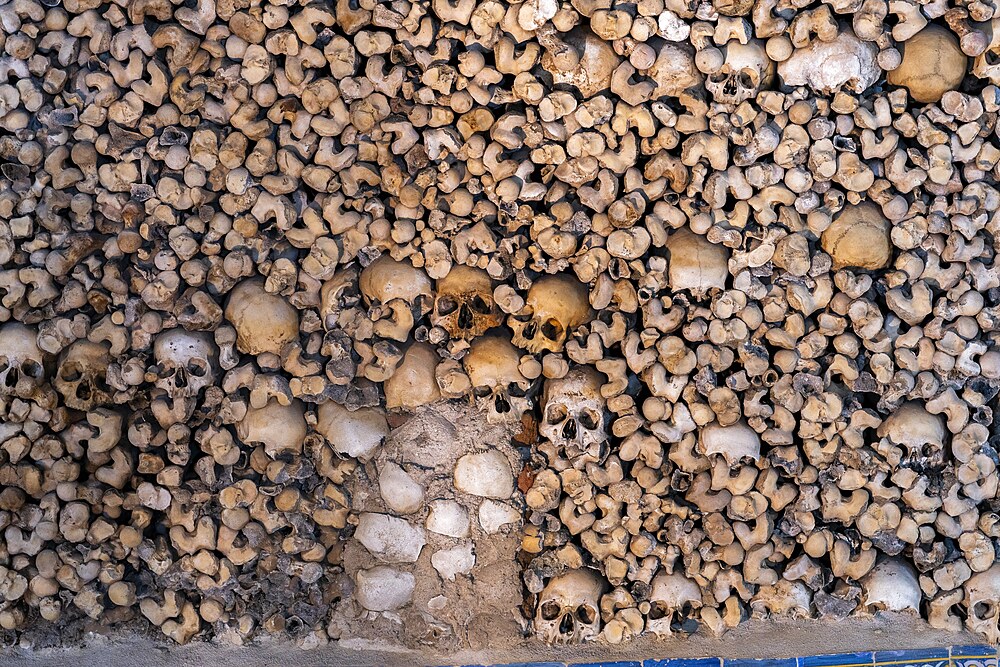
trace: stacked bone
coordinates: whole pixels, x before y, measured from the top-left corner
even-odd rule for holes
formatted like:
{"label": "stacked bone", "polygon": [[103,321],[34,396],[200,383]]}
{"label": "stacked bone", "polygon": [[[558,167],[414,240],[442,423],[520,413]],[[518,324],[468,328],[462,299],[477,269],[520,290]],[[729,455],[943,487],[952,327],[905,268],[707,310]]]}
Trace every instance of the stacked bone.
{"label": "stacked bone", "polygon": [[[319,637],[332,599],[324,592],[353,519],[343,482],[389,430],[383,410],[409,411],[436,400],[475,396],[489,420],[513,420],[541,408],[523,549],[535,556],[524,571],[539,634],[552,642],[731,627],[750,614],[840,615],[882,608],[921,610],[936,627],[967,627],[1000,641],[997,470],[993,412],[1000,383],[996,249],[1000,26],[991,2],[705,0],[524,0],[286,2],[277,0],[8,0],[0,5],[0,529],[0,629],[17,632],[33,619],[83,616],[115,622],[140,613],[179,642],[202,632],[241,641],[258,627]],[[342,431],[343,411],[365,415],[350,438]],[[274,588],[288,604],[259,607]]]}

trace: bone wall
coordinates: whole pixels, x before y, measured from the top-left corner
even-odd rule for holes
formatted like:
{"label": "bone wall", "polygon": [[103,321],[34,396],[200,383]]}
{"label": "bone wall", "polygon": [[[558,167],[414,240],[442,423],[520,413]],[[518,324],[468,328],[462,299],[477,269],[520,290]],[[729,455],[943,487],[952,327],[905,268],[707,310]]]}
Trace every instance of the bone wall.
{"label": "bone wall", "polygon": [[504,630],[556,643],[723,632],[753,617],[841,617],[889,610],[923,615],[935,628],[973,631],[1000,642],[1000,506],[994,414],[1000,383],[997,247],[1000,84],[1000,37],[994,0],[390,0],[0,0],[0,642],[21,642],[41,623],[150,627],[181,644],[197,638],[237,644],[271,634],[312,646],[354,634],[457,646],[481,642],[491,626],[471,611],[485,600]]}

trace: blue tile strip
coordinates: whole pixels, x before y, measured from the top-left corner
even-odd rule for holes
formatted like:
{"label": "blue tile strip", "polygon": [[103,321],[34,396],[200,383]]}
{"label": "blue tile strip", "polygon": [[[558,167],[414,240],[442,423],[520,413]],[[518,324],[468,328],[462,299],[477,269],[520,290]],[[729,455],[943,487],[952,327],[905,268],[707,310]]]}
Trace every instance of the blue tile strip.
{"label": "blue tile strip", "polygon": [[955,646],[951,648],[950,661],[950,667],[998,667],[998,653],[996,647],[984,646]]}
{"label": "blue tile strip", "polygon": [[[570,663],[546,661],[496,665],[489,667],[998,667],[998,648],[986,645],[972,645],[943,648],[904,650],[896,651],[862,652],[777,659],[671,658],[653,658],[640,661],[613,661],[582,663]],[[468,665],[464,667],[486,667],[481,665]]]}
{"label": "blue tile strip", "polygon": [[674,659],[663,659],[645,660],[642,667],[722,667],[722,659],[718,658],[682,659],[672,658]]}
{"label": "blue tile strip", "polygon": [[945,648],[937,649],[924,649],[893,651],[883,651],[875,653],[875,667],[887,667],[912,665],[916,667],[948,667],[950,660],[950,649]]}
{"label": "blue tile strip", "polygon": [[801,667],[873,667],[874,663],[874,652],[858,652],[855,653],[828,655],[806,656],[799,659]]}

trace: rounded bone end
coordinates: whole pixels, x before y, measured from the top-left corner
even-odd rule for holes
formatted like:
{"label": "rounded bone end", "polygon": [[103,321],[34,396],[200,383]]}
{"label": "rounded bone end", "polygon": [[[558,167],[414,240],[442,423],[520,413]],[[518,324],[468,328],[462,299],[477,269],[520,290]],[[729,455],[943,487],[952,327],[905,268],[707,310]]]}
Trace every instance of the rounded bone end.
{"label": "rounded bone end", "polygon": [[915,571],[910,565],[899,559],[889,558],[876,565],[861,581],[863,606],[870,611],[917,612],[920,604],[921,593]]}
{"label": "rounded bone end", "polygon": [[407,411],[434,402],[442,397],[435,378],[435,370],[440,359],[432,347],[424,343],[415,343],[408,349],[395,373],[383,385],[386,401],[386,409]]}
{"label": "rounded bone end", "polygon": [[263,279],[255,278],[240,283],[231,291],[225,311],[226,319],[232,323],[237,332],[236,348],[244,354],[258,355],[267,352],[279,354],[286,343],[297,339],[299,334],[299,324],[298,311],[282,297],[265,291]]}
{"label": "rounded bone end", "polygon": [[900,66],[887,74],[888,83],[906,88],[914,100],[921,103],[937,103],[946,92],[957,89],[964,77],[968,66],[968,58],[962,51],[958,39],[950,30],[942,26],[931,24],[902,44],[903,57]]}
{"label": "rounded bone end", "polygon": [[237,425],[237,434],[244,443],[262,443],[268,456],[276,457],[285,454],[298,454],[302,452],[303,443],[307,434],[307,425],[304,415],[304,405],[298,400],[293,401],[288,405],[282,405],[276,400],[270,400],[263,408],[250,408],[247,414]]}
{"label": "rounded bone end", "polygon": [[670,236],[666,244],[670,254],[669,275],[669,285],[674,290],[690,290],[696,295],[702,295],[713,289],[725,289],[728,276],[729,250],[724,246],[713,243],[703,236],[693,232],[688,228],[684,228]]}
{"label": "rounded bone end", "polygon": [[876,204],[869,202],[864,202],[860,204],[846,207],[841,213],[823,233],[821,239],[822,249],[831,256],[834,270],[849,267],[868,270],[877,270],[886,267],[891,259],[890,224]]}

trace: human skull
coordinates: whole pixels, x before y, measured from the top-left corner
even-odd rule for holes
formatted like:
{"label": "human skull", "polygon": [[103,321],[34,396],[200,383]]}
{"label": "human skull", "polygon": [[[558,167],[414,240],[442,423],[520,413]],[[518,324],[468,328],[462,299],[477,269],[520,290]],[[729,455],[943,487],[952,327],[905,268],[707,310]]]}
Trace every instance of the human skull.
{"label": "human skull", "polygon": [[656,576],[652,583],[652,591],[649,598],[650,608],[647,617],[646,629],[660,638],[668,637],[673,634],[672,625],[680,622],[702,606],[701,590],[697,583],[678,572],[671,574],[663,572]]}
{"label": "human skull", "polygon": [[991,644],[995,645],[1000,643],[1000,564],[995,564],[990,569],[972,576],[965,584],[965,607],[968,613],[966,624],[969,629],[984,635]]}
{"label": "human skull", "polygon": [[261,408],[249,408],[245,416],[237,425],[237,434],[241,441],[248,444],[263,444],[266,453],[272,457],[288,454],[301,454],[307,432],[307,425],[304,412],[304,405],[298,400],[291,401],[287,406],[272,398]]}
{"label": "human skull", "polygon": [[446,276],[437,281],[437,295],[430,316],[431,323],[446,330],[452,339],[472,339],[501,324],[502,316],[493,296],[492,281],[488,273],[480,269],[456,264]]}
{"label": "human skull", "polygon": [[8,323],[0,327],[0,395],[18,395],[26,398],[44,379],[45,374],[44,361],[44,354],[37,344],[37,333],[35,329],[18,323]]}
{"label": "human skull", "polygon": [[789,58],[778,65],[778,73],[784,84],[791,87],[807,86],[819,93],[830,94],[842,89],[857,93],[861,93],[878,81],[883,72],[877,61],[879,47],[873,42],[861,41],[849,27],[841,26],[841,31],[833,41],[814,40],[806,47],[795,50]]}
{"label": "human skull", "polygon": [[922,595],[916,573],[913,568],[901,559],[887,558],[877,565],[866,575],[860,581],[862,589],[862,607],[869,612],[881,611],[898,612],[907,611],[918,612]]}
{"label": "human skull", "polygon": [[387,255],[382,255],[361,272],[359,286],[369,308],[369,316],[374,323],[374,331],[378,336],[403,342],[407,340],[414,323],[414,317],[419,317],[426,313],[433,300],[433,291],[431,281],[426,272],[407,261],[398,261]]}
{"label": "human skull", "polygon": [[992,18],[989,31],[992,36],[991,43],[984,52],[975,58],[970,72],[979,78],[988,80],[995,85],[1000,85],[1000,16]]}
{"label": "human skull", "polygon": [[231,290],[225,312],[225,316],[233,325],[237,333],[236,347],[242,353],[254,355],[265,353],[280,354],[286,344],[299,338],[299,319],[297,310],[281,296],[264,291],[264,279],[255,278],[241,282]]}
{"label": "human skull", "polygon": [[905,452],[899,464],[919,470],[938,468],[944,464],[946,429],[944,419],[940,416],[929,413],[919,401],[909,401],[898,408],[877,428],[877,435],[888,440],[891,444],[904,448]]}
{"label": "human skull", "polygon": [[892,246],[890,238],[891,225],[879,206],[869,201],[845,207],[822,234],[821,243],[822,249],[831,256],[833,268],[838,269],[849,267],[871,270],[881,269],[889,263],[892,255]]}
{"label": "human skull", "polygon": [[596,637],[600,631],[601,620],[599,610],[599,599],[605,586],[598,574],[590,570],[581,569],[568,572],[552,579],[543,590],[540,597],[534,621],[534,628],[537,637],[550,644],[568,644],[588,641]]}
{"label": "human skull", "polygon": [[729,250],[724,246],[710,242],[707,238],[685,227],[669,237],[666,243],[666,247],[670,254],[668,273],[669,285],[672,291],[688,290],[697,298],[701,298],[713,289],[725,289],[728,276]]}
{"label": "human skull", "polygon": [[590,461],[599,461],[602,447],[608,436],[605,426],[605,410],[606,402],[600,391],[603,381],[600,374],[590,366],[579,366],[569,371],[563,378],[547,380],[544,385],[542,422],[539,426],[539,433],[560,448],[564,448],[572,459],[586,452]]}
{"label": "human skull", "polygon": [[810,610],[812,599],[812,593],[806,585],[797,581],[793,582],[782,579],[773,585],[762,585],[749,603],[754,616],[762,618],[773,616],[787,616],[795,618],[807,618],[810,614]]}
{"label": "human skull", "polygon": [[533,353],[539,353],[543,351],[560,352],[572,331],[592,318],[593,312],[589,303],[589,290],[573,276],[561,274],[545,276],[533,284],[529,291],[522,312],[509,316],[508,323],[514,333],[512,339],[514,344]]}
{"label": "human skull", "polygon": [[203,389],[214,384],[218,374],[217,360],[218,350],[211,335],[204,332],[189,332],[182,328],[173,328],[158,335],[153,346],[153,354],[158,368],[158,376],[155,385],[166,392],[171,398],[185,398],[198,396]]}
{"label": "human skull", "polygon": [[[907,88],[912,98],[921,103],[934,103],[939,101],[945,92],[957,89],[963,80],[968,66],[968,58],[962,51],[957,37],[951,30],[935,24],[931,24],[902,43],[902,61],[898,68],[887,73],[887,80],[890,84]],[[984,53],[976,59],[977,64],[983,57]]]}
{"label": "human skull", "polygon": [[700,452],[709,458],[722,457],[731,468],[747,460],[759,460],[761,451],[761,444],[759,435],[742,420],[737,423],[729,426],[723,426],[715,422],[707,425],[700,430],[698,440]]}
{"label": "human skull", "polygon": [[612,75],[620,62],[620,58],[614,51],[610,43],[598,37],[589,29],[579,28],[559,36],[580,55],[579,61],[573,69],[565,70],[558,66],[555,52],[547,48],[541,58],[541,66],[552,75],[553,83],[559,85],[570,85],[576,87],[584,98],[589,98],[610,87]]}
{"label": "human skull", "polygon": [[109,404],[112,400],[112,391],[107,382],[107,369],[112,360],[108,347],[100,343],[94,343],[87,340],[77,340],[62,353],[54,383],[56,390],[64,397],[65,403],[69,408],[86,411],[98,405]]}
{"label": "human skull", "polygon": [[488,423],[497,423],[507,420],[519,420],[523,414],[531,408],[531,400],[524,396],[532,383],[519,371],[520,352],[505,338],[494,336],[488,336],[475,340],[463,360],[463,364],[472,386],[478,403],[486,412]]}
{"label": "human skull", "polygon": [[773,82],[775,66],[765,51],[764,43],[753,38],[744,44],[735,39],[729,41],[723,48],[725,60],[721,68],[708,75],[705,85],[717,103],[735,105],[755,97],[760,90],[765,89]]}
{"label": "human skull", "polygon": [[369,304],[389,302],[394,299],[402,299],[412,302],[421,296],[430,298],[433,293],[430,279],[424,271],[408,262],[394,260],[390,255],[382,255],[361,271],[360,282],[360,289]]}
{"label": "human skull", "polygon": [[656,60],[645,74],[655,82],[657,87],[652,94],[653,100],[668,96],[673,97],[680,97],[687,89],[699,86],[704,80],[702,73],[697,69],[692,51],[688,45],[670,42],[664,42],[658,47]]}

